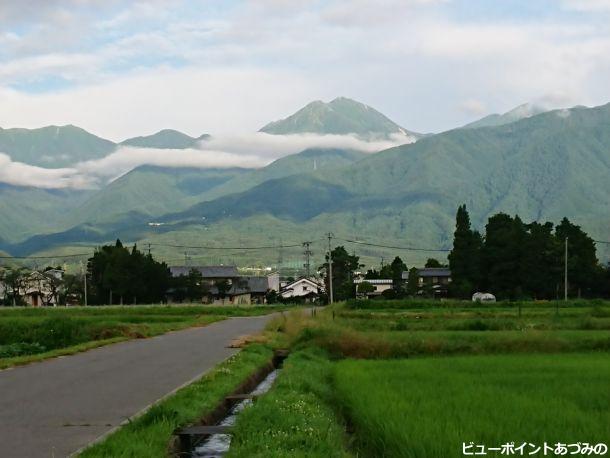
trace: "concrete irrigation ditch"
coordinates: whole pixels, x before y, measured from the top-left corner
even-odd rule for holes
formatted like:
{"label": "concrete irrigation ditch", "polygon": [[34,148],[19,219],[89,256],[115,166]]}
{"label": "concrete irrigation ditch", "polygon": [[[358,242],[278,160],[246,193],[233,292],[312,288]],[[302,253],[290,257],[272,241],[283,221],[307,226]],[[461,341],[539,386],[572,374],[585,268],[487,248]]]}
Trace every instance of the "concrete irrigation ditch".
{"label": "concrete irrigation ditch", "polygon": [[257,397],[267,392],[272,386],[278,374],[282,364],[288,355],[287,351],[277,350],[269,363],[254,373],[229,395],[209,414],[204,417],[196,424],[177,429],[174,433],[174,438],[170,446],[170,455],[176,457],[216,457],[223,456],[229,449],[231,441],[232,428],[237,420],[239,413],[248,406],[252,404]]}

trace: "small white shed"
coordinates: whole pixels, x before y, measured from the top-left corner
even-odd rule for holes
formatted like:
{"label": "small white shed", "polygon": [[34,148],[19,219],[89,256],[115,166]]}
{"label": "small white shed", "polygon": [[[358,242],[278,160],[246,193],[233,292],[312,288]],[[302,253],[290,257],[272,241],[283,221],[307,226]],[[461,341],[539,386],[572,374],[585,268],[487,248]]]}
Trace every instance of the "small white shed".
{"label": "small white shed", "polygon": [[473,294],[472,299],[473,302],[496,302],[496,298],[493,294],[489,293],[479,292],[477,292]]}

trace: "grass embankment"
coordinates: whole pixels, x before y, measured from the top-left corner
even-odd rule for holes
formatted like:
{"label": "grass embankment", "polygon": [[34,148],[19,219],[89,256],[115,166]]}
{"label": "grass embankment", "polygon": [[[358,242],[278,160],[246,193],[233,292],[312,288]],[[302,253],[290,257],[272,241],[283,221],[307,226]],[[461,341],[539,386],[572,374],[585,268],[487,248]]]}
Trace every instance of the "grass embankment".
{"label": "grass embankment", "polygon": [[333,391],[331,383],[333,372],[333,365],[321,351],[313,349],[295,353],[286,360],[281,374],[271,392],[257,400],[254,408],[246,409],[240,416],[228,457],[264,457],[344,457],[348,455],[345,449],[346,442],[343,424],[333,409]]}
{"label": "grass embankment", "polygon": [[268,348],[260,345],[251,345],[219,365],[211,372],[192,384],[180,390],[170,397],[155,405],[144,414],[119,429],[104,440],[83,451],[79,456],[86,458],[132,458],[136,457],[149,458],[168,456],[168,450],[173,431],[177,428],[197,421],[210,412],[252,374],[270,361],[273,352]]}
{"label": "grass embankment", "polygon": [[[575,354],[480,356],[388,361],[343,361],[336,364],[336,390],[342,406],[355,426],[358,449],[366,456],[441,458],[462,456],[462,444],[471,442],[495,448],[514,440],[516,447],[524,443],[544,444],[588,442],[596,444],[610,439],[610,359],[607,353],[595,354]],[[528,447],[524,455],[533,451]]]}
{"label": "grass embankment", "polygon": [[326,311],[314,317],[293,318],[290,323],[276,322],[277,328],[298,348],[314,346],[323,348],[335,357],[374,358],[390,358],[437,355],[531,352],[573,352],[595,350],[610,351],[610,308],[606,305],[582,306],[563,309],[557,317],[554,307],[533,305],[524,306],[520,318],[512,306],[502,307],[496,305],[491,308],[435,308],[421,309],[417,301],[415,309],[408,308],[408,303],[403,302],[403,308],[379,311],[365,311],[339,307],[332,311]]}
{"label": "grass embankment", "polygon": [[[367,309],[336,306],[312,316],[293,314],[272,321],[269,326],[270,342],[293,348],[294,356],[303,354],[330,355],[330,360],[310,365],[298,358],[288,360],[292,365],[279,377],[275,387],[238,420],[232,456],[326,456],[324,429],[334,430],[346,423],[355,425],[353,452],[358,456],[462,457],[461,442],[478,441],[493,448],[510,441],[608,441],[610,360],[609,303],[579,301],[557,310],[554,304],[523,303],[520,310],[511,304],[484,305],[467,303],[441,304],[437,302],[402,301],[389,307]],[[297,403],[291,390],[313,394],[318,403],[312,402],[302,416],[338,412],[328,416],[330,426],[317,425],[311,433],[316,442],[306,438],[300,428]],[[337,453],[344,453],[341,439],[333,439]],[[283,446],[286,434],[295,436],[288,447]],[[328,372],[337,374],[329,379]]]}
{"label": "grass embankment", "polygon": [[147,338],[170,331],[205,325],[232,316],[248,316],[265,314],[285,308],[267,307],[214,307],[192,306],[184,307],[152,306],[124,307],[27,308],[12,308],[0,309],[0,369],[62,355],[71,354],[108,344],[135,338]]}

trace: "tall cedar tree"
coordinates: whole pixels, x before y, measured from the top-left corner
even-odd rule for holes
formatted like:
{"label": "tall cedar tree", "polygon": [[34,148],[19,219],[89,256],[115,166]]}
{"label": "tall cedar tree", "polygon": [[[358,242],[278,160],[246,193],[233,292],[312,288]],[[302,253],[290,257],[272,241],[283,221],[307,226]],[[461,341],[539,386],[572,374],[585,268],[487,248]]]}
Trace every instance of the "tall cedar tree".
{"label": "tall cedar tree", "polygon": [[88,260],[87,273],[90,288],[89,295],[90,303],[94,304],[123,303],[150,303],[162,301],[170,285],[171,277],[167,264],[155,261],[151,255],[144,255],[135,246],[129,252],[118,239],[114,245],[109,245],[98,248],[93,257]]}
{"label": "tall cedar tree", "polygon": [[527,225],[527,235],[521,247],[521,260],[519,277],[521,288],[524,294],[535,299],[551,299],[556,298],[561,278],[561,264],[562,260],[561,247],[553,233],[553,224],[549,222],[543,224],[535,222]]}
{"label": "tall cedar tree", "polygon": [[408,271],[407,265],[402,261],[400,257],[396,256],[390,265],[392,283],[392,287],[397,297],[401,297],[406,294],[405,285],[405,281],[403,278],[403,273]]}
{"label": "tall cedar tree", "polygon": [[[565,238],[568,237],[568,285],[569,293],[574,296],[588,296],[595,295],[598,290],[602,289],[603,277],[603,269],[599,264],[597,259],[595,242],[578,226],[573,224],[565,217],[556,228],[555,233],[559,243],[564,249]],[[566,256],[562,253],[561,258],[562,264]]]}
{"label": "tall cedar tree", "polygon": [[[338,301],[345,300],[350,298],[354,298],[356,294],[356,289],[353,280],[355,271],[362,267],[359,261],[359,257],[355,255],[350,255],[343,246],[338,246],[332,250],[333,295],[333,300]],[[328,254],[326,254],[326,262],[320,267],[326,272],[325,277],[326,290],[330,291],[329,285]]]}
{"label": "tall cedar tree", "polygon": [[428,258],[425,264],[425,268],[440,268],[445,267],[437,259],[433,258]]}
{"label": "tall cedar tree", "polygon": [[415,296],[419,290],[419,269],[414,267],[409,270],[407,289],[407,294],[411,296]]}
{"label": "tall cedar tree", "polygon": [[482,240],[479,232],[471,230],[471,224],[469,215],[465,204],[458,208],[456,216],[456,229],[454,235],[454,241],[453,248],[448,257],[449,263],[452,274],[452,282],[451,289],[454,296],[466,298],[480,288],[481,278],[480,270],[481,262],[481,252]]}
{"label": "tall cedar tree", "polygon": [[482,252],[482,263],[486,278],[485,286],[500,298],[515,299],[523,295],[520,279],[521,264],[523,251],[523,246],[526,236],[525,226],[519,217],[513,218],[506,214],[500,213],[489,218],[486,228],[485,242]]}

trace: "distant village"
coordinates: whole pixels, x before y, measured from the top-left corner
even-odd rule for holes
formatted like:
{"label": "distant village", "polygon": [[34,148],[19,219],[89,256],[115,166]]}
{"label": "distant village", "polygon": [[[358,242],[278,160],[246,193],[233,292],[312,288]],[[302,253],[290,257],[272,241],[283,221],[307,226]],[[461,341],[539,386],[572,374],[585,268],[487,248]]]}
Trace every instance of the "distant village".
{"label": "distant village", "polygon": [[[366,270],[354,250],[350,253],[342,244],[331,249],[331,239],[322,265],[314,267],[310,264],[310,252],[307,245],[301,275],[283,276],[271,267],[256,275],[235,265],[186,265],[170,266],[139,250],[137,246],[126,247],[118,239],[115,244],[98,247],[80,274],[68,274],[59,265],[33,270],[22,267],[0,265],[0,303],[7,306],[120,305],[190,303],[218,305],[242,305],[288,303],[315,303],[324,304],[354,299],[388,299],[417,298],[442,299],[446,297],[485,302],[499,300],[553,300],[571,297],[610,297],[610,265],[601,264],[596,253],[596,242],[578,226],[565,218],[558,224],[533,222],[526,225],[519,217],[500,213],[489,217],[484,236],[472,228],[465,205],[458,207],[452,250],[434,250],[447,252],[447,263],[429,257],[424,266],[409,268],[398,255],[390,263]],[[395,249],[413,250],[412,246]]]}
{"label": "distant village", "polygon": [[[281,278],[279,272],[270,272],[265,275],[243,275],[237,266],[221,266],[170,266],[169,271],[176,284],[168,288],[162,302],[170,304],[188,302],[215,305],[257,305],[273,303],[326,303],[328,299],[328,287],[323,276],[317,275]],[[6,305],[16,305],[36,307],[66,305],[85,305],[85,280],[82,275],[66,274],[63,269],[50,267],[43,270],[9,269],[0,267],[0,302]],[[426,267],[417,269],[417,294],[437,298],[446,297],[451,281],[451,271],[446,267]],[[355,272],[352,280],[354,293],[357,297],[370,299],[383,297],[396,288],[396,281],[391,278],[367,278],[367,272]],[[193,275],[197,277],[201,293],[200,297],[193,297],[182,288],[175,285],[181,280]],[[409,270],[401,273],[401,287],[407,287],[410,274]],[[134,303],[123,300],[123,305]]]}

